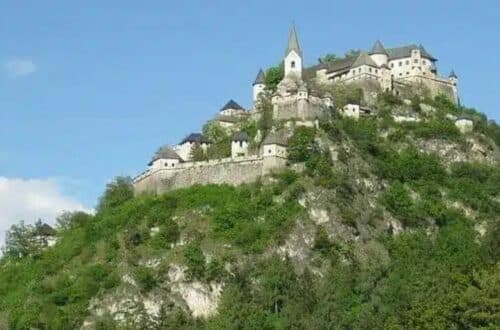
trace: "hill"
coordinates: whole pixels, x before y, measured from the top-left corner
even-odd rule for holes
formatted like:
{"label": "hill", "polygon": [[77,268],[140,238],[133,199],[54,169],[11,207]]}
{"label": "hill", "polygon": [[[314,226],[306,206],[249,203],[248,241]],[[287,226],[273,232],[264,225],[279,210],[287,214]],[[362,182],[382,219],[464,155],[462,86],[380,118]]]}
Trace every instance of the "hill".
{"label": "hill", "polygon": [[[295,127],[289,142],[289,169],[279,174],[264,177],[254,183],[235,187],[224,185],[195,186],[158,195],[134,195],[130,181],[120,177],[107,186],[94,215],[79,213],[65,214],[59,218],[55,245],[43,248],[29,240],[30,229],[20,225],[12,229],[0,265],[0,328],[25,329],[195,329],[275,329],[290,328],[307,329],[494,328],[500,326],[500,173],[499,159],[500,128],[475,110],[457,106],[440,97],[407,103],[393,96],[383,93],[377,100],[378,116],[355,119],[338,117],[322,122],[319,128]],[[462,135],[449,118],[464,113],[474,119],[474,131]],[[409,106],[423,118],[422,122],[396,123],[392,115]]]}

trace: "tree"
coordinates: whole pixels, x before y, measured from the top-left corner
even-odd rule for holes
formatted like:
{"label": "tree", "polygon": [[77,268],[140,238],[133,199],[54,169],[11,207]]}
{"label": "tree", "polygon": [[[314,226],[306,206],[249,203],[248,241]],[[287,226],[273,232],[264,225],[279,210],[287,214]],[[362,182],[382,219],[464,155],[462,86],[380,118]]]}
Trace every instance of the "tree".
{"label": "tree", "polygon": [[113,181],[107,184],[105,192],[101,197],[98,204],[97,208],[98,212],[102,211],[106,209],[117,207],[126,201],[132,199],[134,195],[131,177],[127,177],[119,176],[121,177],[116,177]]}
{"label": "tree", "polygon": [[71,211],[65,211],[56,218],[57,228],[61,230],[68,230],[68,229],[80,226],[84,224],[93,217],[91,215],[81,211],[69,212]]}
{"label": "tree", "polygon": [[15,224],[11,226],[9,230],[6,232],[5,245],[3,249],[3,252],[5,256],[16,258],[20,258],[25,257],[29,255],[34,251],[35,247],[34,242],[33,244],[32,236],[34,229],[32,225],[25,225],[22,220],[19,224]]}
{"label": "tree", "polygon": [[361,50],[357,49],[350,49],[349,51],[345,53],[345,57],[358,56],[361,52]]}
{"label": "tree", "polygon": [[266,70],[265,78],[265,82],[266,88],[272,92],[276,91],[277,86],[284,76],[284,65],[282,61],[279,65],[270,68]]}
{"label": "tree", "polygon": [[196,143],[193,147],[191,151],[191,159],[194,161],[203,161],[208,159],[207,155],[205,151],[201,146],[200,144]]}
{"label": "tree", "polygon": [[318,148],[315,142],[315,138],[316,132],[314,128],[302,127],[298,127],[295,131],[293,136],[289,139],[288,144],[288,158],[293,162],[300,162],[308,160],[314,153],[318,151]]}
{"label": "tree", "polygon": [[231,156],[231,140],[229,135],[225,129],[218,123],[212,121],[204,125],[202,130],[205,137],[212,143],[207,150],[207,158],[210,159],[223,158]]}
{"label": "tree", "polygon": [[337,55],[332,53],[328,53],[318,59],[319,63],[324,64],[332,63],[334,61],[338,59]]}
{"label": "tree", "polygon": [[269,97],[263,96],[257,107],[260,113],[260,116],[258,121],[257,126],[263,136],[266,136],[271,129],[273,125],[273,106]]}

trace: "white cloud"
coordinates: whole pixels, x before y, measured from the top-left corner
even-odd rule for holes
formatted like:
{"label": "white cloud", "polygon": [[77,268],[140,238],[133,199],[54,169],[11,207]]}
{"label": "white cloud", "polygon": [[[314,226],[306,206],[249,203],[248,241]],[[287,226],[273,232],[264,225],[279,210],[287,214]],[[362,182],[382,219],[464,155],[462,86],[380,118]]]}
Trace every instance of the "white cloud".
{"label": "white cloud", "polygon": [[7,74],[10,78],[18,78],[26,76],[31,74],[35,72],[37,68],[33,61],[31,59],[16,58],[5,61],[5,67]]}
{"label": "white cloud", "polygon": [[26,223],[33,223],[39,218],[48,223],[54,223],[55,218],[63,211],[69,211],[78,210],[89,211],[80,203],[74,199],[63,194],[61,185],[59,181],[55,179],[28,179],[0,177],[0,245],[4,244],[3,243],[5,231],[13,224],[17,223],[22,220]]}

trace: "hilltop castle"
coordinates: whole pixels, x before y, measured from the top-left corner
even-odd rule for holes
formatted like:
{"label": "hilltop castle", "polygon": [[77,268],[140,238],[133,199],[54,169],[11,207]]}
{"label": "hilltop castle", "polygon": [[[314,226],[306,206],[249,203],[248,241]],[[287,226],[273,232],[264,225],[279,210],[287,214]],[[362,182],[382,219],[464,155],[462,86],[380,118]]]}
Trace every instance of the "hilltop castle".
{"label": "hilltop castle", "polygon": [[[380,41],[376,41],[370,51],[359,51],[341,58],[323,62],[304,69],[304,59],[295,27],[292,25],[283,61],[284,74],[283,78],[271,94],[266,85],[266,77],[263,70],[259,70],[253,85],[253,107],[247,110],[233,100],[226,103],[212,121],[233,135],[231,143],[231,156],[226,158],[198,161],[193,161],[193,152],[196,146],[206,153],[211,145],[211,141],[199,133],[190,134],[176,146],[165,146],[159,149],[148,164],[148,169],[134,179],[134,186],[137,193],[146,192],[158,193],[195,184],[239,184],[253,181],[260,176],[284,169],[287,163],[287,132],[273,130],[265,137],[259,133],[251,140],[246,132],[240,131],[240,123],[250,120],[257,121],[261,115],[259,105],[264,96],[271,98],[272,110],[272,118],[276,121],[287,122],[293,125],[318,126],[319,121],[324,120],[335,110],[344,115],[355,117],[373,114],[371,108],[366,106],[371,98],[382,92],[389,92],[404,96],[405,92],[423,88],[433,96],[441,94],[448,96],[453,102],[458,103],[457,76],[452,70],[448,78],[438,76],[436,64],[437,60],[421,45],[412,45],[386,49]],[[336,84],[353,85],[360,88],[364,93],[366,105],[350,104],[338,109],[339,106],[328,92],[321,92],[319,86],[335,86]],[[249,146],[252,142],[259,147],[252,150]]]}

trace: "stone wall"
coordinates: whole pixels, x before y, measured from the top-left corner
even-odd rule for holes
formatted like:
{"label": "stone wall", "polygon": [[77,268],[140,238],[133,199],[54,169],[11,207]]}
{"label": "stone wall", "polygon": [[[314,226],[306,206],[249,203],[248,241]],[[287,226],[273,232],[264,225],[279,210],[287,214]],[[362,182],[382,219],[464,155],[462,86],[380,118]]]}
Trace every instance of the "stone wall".
{"label": "stone wall", "polygon": [[187,187],[197,184],[223,184],[238,185],[244,183],[251,183],[261,176],[274,171],[279,171],[286,166],[286,159],[281,157],[264,157],[251,156],[238,159],[233,159],[229,158],[225,159],[199,162],[184,163],[175,169],[163,169],[147,172],[137,177],[134,181],[134,189],[136,193],[163,193],[175,189]]}

